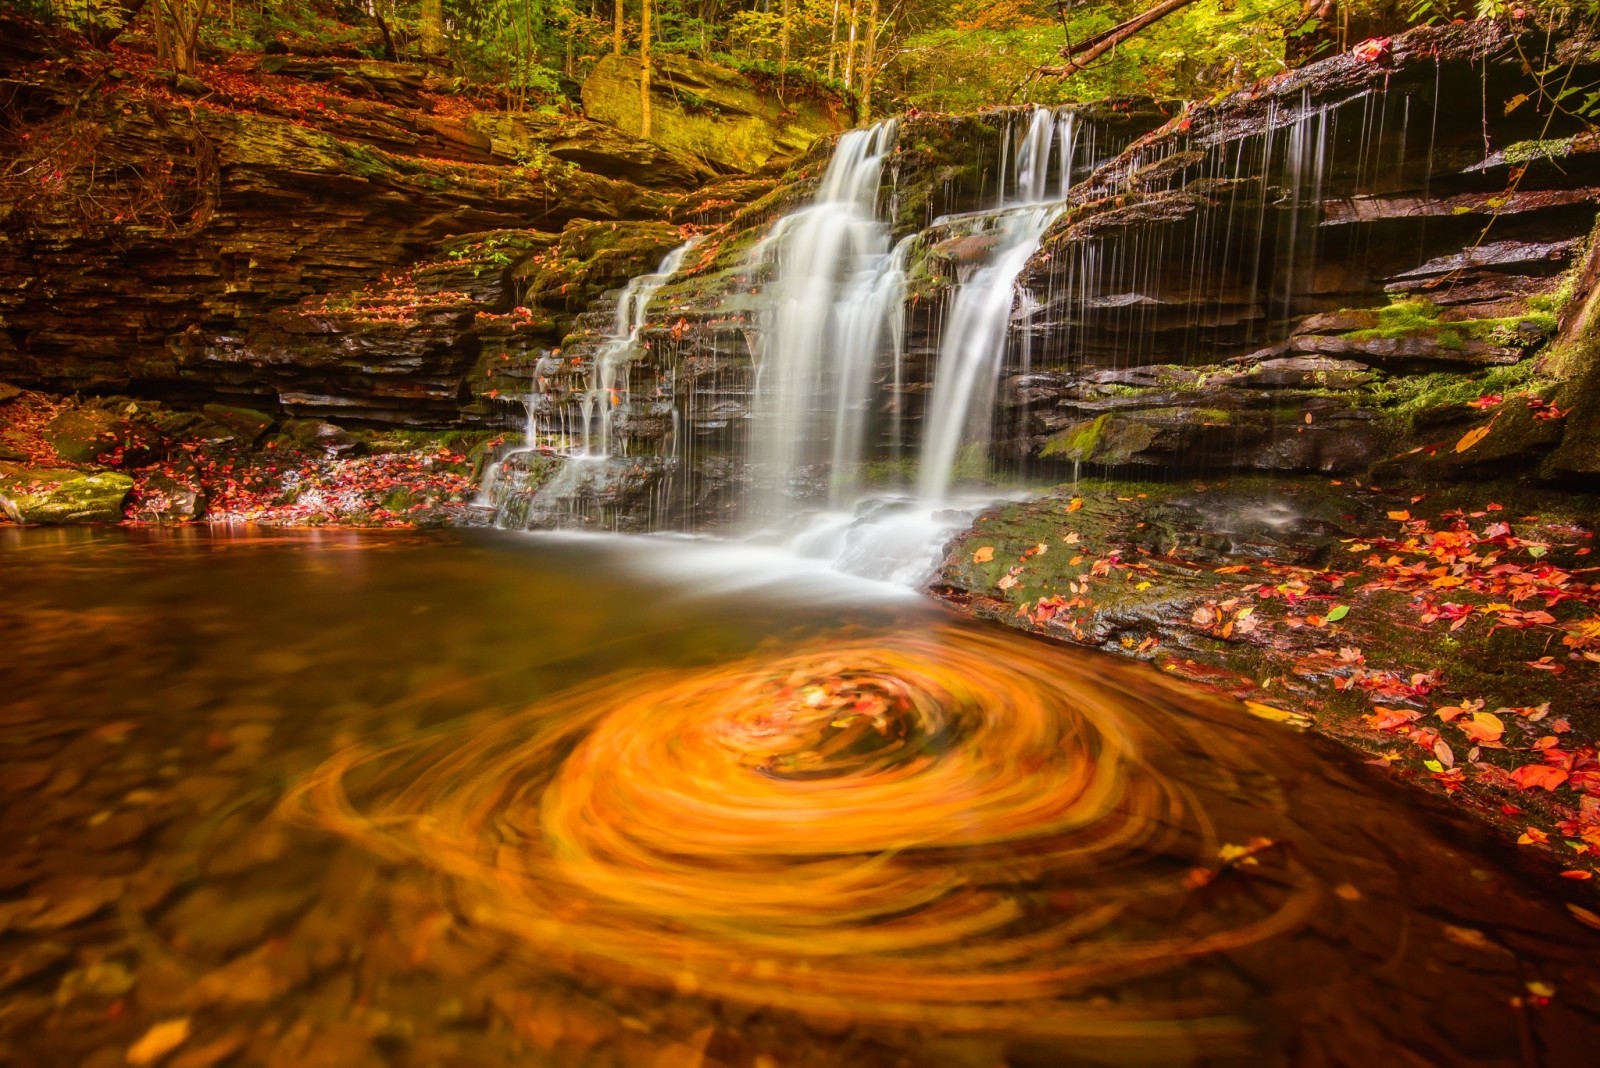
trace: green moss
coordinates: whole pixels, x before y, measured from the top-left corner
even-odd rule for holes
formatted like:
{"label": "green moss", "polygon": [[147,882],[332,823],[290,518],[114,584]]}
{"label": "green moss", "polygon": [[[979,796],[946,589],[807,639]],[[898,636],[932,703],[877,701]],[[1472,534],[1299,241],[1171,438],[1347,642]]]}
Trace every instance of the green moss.
{"label": "green moss", "polygon": [[16,521],[33,524],[73,524],[97,522],[118,522],[122,517],[122,506],[134,484],[132,478],[119,472],[98,472],[66,479],[52,488],[44,488],[17,493],[13,496],[0,495],[0,507]]}
{"label": "green moss", "polygon": [[1568,137],[1559,139],[1533,140],[1518,142],[1507,146],[1503,151],[1503,158],[1507,164],[1516,165],[1525,164],[1540,160],[1562,158],[1568,155],[1576,137]]}
{"label": "green moss", "polygon": [[1482,396],[1538,388],[1549,381],[1537,374],[1537,360],[1525,359],[1515,364],[1493,367],[1477,373],[1446,371],[1429,374],[1400,376],[1375,383],[1368,387],[1372,403],[1408,421],[1419,412],[1445,406],[1466,404]]}
{"label": "green moss", "polygon": [[1047,440],[1040,453],[1043,458],[1058,457],[1079,461],[1090,460],[1099,444],[1110,417],[1105,414],[1090,421],[1075,424]]}

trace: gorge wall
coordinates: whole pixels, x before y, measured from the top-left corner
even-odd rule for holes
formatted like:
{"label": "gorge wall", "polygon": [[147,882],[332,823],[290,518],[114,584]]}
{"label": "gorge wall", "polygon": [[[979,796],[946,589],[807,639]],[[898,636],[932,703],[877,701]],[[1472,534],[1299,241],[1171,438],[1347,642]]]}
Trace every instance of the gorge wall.
{"label": "gorge wall", "polygon": [[[469,98],[441,71],[393,63],[289,56],[219,57],[190,79],[157,72],[148,53],[121,47],[98,53],[81,40],[10,16],[0,18],[0,151],[19,161],[0,186],[0,380],[38,389],[244,403],[276,413],[436,426],[500,419],[488,395],[504,360],[556,345],[575,311],[649,266],[681,239],[679,226],[719,222],[722,208],[772,180],[633,136],[583,117],[512,110]],[[849,123],[817,112],[787,123],[777,116],[746,124],[746,146],[761,159]]]}
{"label": "gorge wall", "polygon": [[[1077,110],[1073,187],[1020,275],[994,402],[987,469],[1041,480],[1089,468],[1177,475],[1233,469],[1448,477],[1515,471],[1567,482],[1595,473],[1592,345],[1581,309],[1595,266],[1583,266],[1600,196],[1593,134],[1554,101],[1552,78],[1597,74],[1580,45],[1479,23],[1421,28],[1312,65],[1206,105],[1119,100]],[[650,398],[644,408],[624,405],[623,450],[634,462],[567,483],[532,521],[634,526],[719,524],[735,513],[754,397],[763,292],[775,276],[752,250],[779,218],[808,202],[829,161],[819,145],[769,194],[711,233],[655,299],[632,370],[630,396]],[[907,251],[903,352],[885,347],[873,371],[870,472],[889,487],[907,485],[954,299],[996,248],[995,226],[981,214],[998,203],[1010,153],[1030,121],[1028,108],[958,116],[921,115],[901,121],[884,167],[877,214]],[[533,397],[537,429],[558,434],[589,379],[591,354],[607,335],[604,306],[566,340],[567,365]],[[831,473],[821,466],[786,490],[799,500],[823,498]]]}
{"label": "gorge wall", "polygon": [[[839,101],[772,102],[723,72],[668,64],[654,107],[683,120],[654,142],[628,135],[617,64],[602,65],[586,95],[609,121],[485,108],[424,67],[279,55],[229,60],[175,82],[134,50],[92,53],[12,19],[0,34],[5,146],[19,161],[0,189],[0,380],[40,391],[235,405],[353,425],[517,428],[524,440],[497,484],[504,523],[706,528],[749,517],[752,425],[767,299],[781,265],[758,250],[776,225],[815,196],[850,110]],[[1204,105],[1123,99],[1059,111],[1057,153],[1035,175],[1047,193],[1017,201],[1017,158],[1039,114],[1029,107],[907,117],[894,125],[871,213],[898,257],[905,297],[870,369],[856,484],[894,490],[911,486],[941,355],[962,293],[1006,239],[996,205],[1036,201],[1044,227],[1020,271],[981,420],[955,475],[1059,479],[1085,469],[1173,475],[1231,470],[1454,477],[1510,472],[1572,483],[1600,470],[1596,345],[1587,314],[1600,264],[1589,239],[1600,198],[1599,140],[1557,102],[1553,79],[1600,75],[1578,44],[1478,23],[1414,29]],[[615,294],[695,233],[701,237],[618,348]],[[782,495],[801,504],[825,499],[842,474],[819,462],[785,472]],[[726,153],[689,152],[722,119],[743,131]],[[605,463],[563,464],[562,455],[588,453],[597,408],[606,427]]]}

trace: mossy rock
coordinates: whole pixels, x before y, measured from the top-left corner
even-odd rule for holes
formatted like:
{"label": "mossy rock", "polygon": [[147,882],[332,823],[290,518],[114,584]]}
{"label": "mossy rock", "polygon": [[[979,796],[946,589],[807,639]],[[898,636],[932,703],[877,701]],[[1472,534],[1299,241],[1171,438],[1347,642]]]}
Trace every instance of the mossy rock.
{"label": "mossy rock", "polygon": [[0,505],[13,520],[26,524],[57,525],[120,521],[123,505],[133,485],[132,477],[116,472],[98,472],[68,479],[49,488],[8,496],[0,495]]}
{"label": "mossy rock", "polygon": [[[818,139],[854,126],[854,107],[842,98],[806,95],[782,101],[773,93],[761,91],[735,69],[671,54],[655,57],[652,66],[651,101],[651,131],[648,139],[667,148],[699,158],[727,171],[754,172],[776,157],[796,156]],[[640,63],[636,56],[603,56],[582,86],[582,99],[587,117],[638,136],[641,131]]]}
{"label": "mossy rock", "polygon": [[20,388],[0,380],[0,403],[8,402],[18,396],[23,392]]}
{"label": "mossy rock", "polygon": [[71,463],[92,463],[102,454],[110,451],[117,443],[123,420],[110,412],[95,408],[81,407],[60,412],[45,428],[44,435],[61,459]]}
{"label": "mossy rock", "polygon": [[249,408],[219,404],[210,404],[203,407],[203,414],[215,423],[227,429],[244,445],[254,445],[274,422],[274,416]]}
{"label": "mossy rock", "polygon": [[318,451],[334,456],[354,454],[360,447],[360,441],[349,432],[331,423],[313,419],[292,419],[285,421],[282,427],[282,436],[291,444],[305,451]]}

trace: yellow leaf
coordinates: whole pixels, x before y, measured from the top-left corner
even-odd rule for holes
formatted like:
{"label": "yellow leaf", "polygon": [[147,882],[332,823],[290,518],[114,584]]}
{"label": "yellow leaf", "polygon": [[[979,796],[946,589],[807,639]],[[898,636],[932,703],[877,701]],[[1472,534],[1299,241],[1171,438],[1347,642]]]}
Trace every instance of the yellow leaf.
{"label": "yellow leaf", "polygon": [[1083,498],[1075,497],[1070,500],[1067,510],[1069,512],[1074,512],[1081,509],[1083,505]]}
{"label": "yellow leaf", "polygon": [[126,1052],[126,1060],[129,1065],[141,1066],[153,1064],[187,1040],[190,1033],[190,1018],[180,1018],[156,1024]]}
{"label": "yellow leaf", "polygon": [[1387,518],[1398,521],[1408,521],[1411,517],[1408,510],[1399,510],[1397,511],[1387,511]]}
{"label": "yellow leaf", "polygon": [[1486,712],[1475,712],[1469,720],[1460,721],[1456,725],[1471,740],[1478,743],[1498,741],[1504,733],[1504,724],[1496,715]]}
{"label": "yellow leaf", "polygon": [[1475,428],[1467,432],[1457,443],[1454,451],[1460,453],[1468,450],[1481,441],[1489,432],[1493,424],[1492,422]]}
{"label": "yellow leaf", "polygon": [[1245,700],[1244,704],[1249,712],[1256,717],[1276,722],[1284,723],[1303,728],[1311,724],[1310,718],[1300,713],[1281,709],[1254,701]]}
{"label": "yellow leaf", "polygon": [[993,546],[984,546],[977,549],[974,553],[972,558],[974,563],[983,563],[991,561],[994,556],[994,550]]}

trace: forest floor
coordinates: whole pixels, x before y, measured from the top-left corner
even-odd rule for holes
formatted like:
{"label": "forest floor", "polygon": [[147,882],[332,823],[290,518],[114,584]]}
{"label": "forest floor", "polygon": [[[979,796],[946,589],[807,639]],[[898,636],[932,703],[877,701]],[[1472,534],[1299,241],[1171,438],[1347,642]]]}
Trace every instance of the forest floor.
{"label": "forest floor", "polygon": [[[1243,700],[1257,715],[1312,729],[1347,744],[1399,777],[1438,793],[1556,862],[1564,879],[1591,881],[1600,864],[1600,561],[1594,550],[1600,499],[1503,483],[1421,489],[1345,480],[1251,478],[1176,483],[1082,482],[1029,502],[995,507],[952,547],[934,593],[972,613],[1028,631],[1149,661],[1165,672]],[[1600,916],[1587,911],[1579,919],[1600,927]]]}
{"label": "forest floor", "polygon": [[0,394],[0,523],[26,521],[72,497],[87,475],[102,479],[106,489],[78,521],[120,521],[131,525],[202,520],[284,526],[406,527],[453,525],[462,521],[476,492],[476,475],[503,438],[489,431],[349,430],[316,420],[283,420],[246,408],[213,404],[194,410],[124,397],[77,400],[6,387]]}

